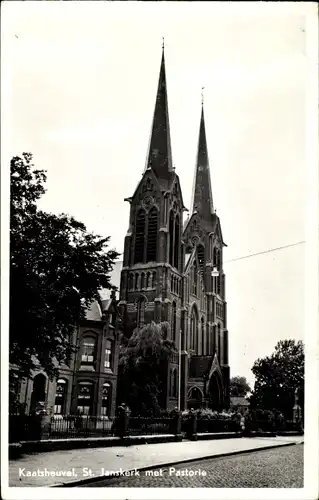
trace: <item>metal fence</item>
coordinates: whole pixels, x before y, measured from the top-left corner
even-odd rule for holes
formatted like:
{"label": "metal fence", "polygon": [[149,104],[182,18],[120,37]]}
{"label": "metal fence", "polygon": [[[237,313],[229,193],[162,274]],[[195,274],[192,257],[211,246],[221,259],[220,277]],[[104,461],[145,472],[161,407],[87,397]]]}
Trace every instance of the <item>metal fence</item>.
{"label": "metal fence", "polygon": [[65,415],[67,416],[52,417],[50,421],[49,437],[53,439],[62,439],[88,437],[100,437],[109,436],[114,434],[114,418],[90,416],[81,416]]}
{"label": "metal fence", "polygon": [[171,417],[130,417],[129,420],[128,430],[130,435],[140,435],[171,434],[175,434],[175,419]]}

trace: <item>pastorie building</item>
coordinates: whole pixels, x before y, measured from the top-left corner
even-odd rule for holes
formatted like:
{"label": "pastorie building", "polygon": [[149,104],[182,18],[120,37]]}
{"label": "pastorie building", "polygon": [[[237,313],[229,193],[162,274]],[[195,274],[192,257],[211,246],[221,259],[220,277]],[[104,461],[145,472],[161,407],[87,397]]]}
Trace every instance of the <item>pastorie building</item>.
{"label": "pastorie building", "polygon": [[[121,276],[119,309],[121,314],[139,327],[150,322],[168,321],[171,326],[171,336],[177,347],[181,349],[181,380],[178,384],[178,356],[172,360],[167,369],[167,382],[162,404],[165,408],[177,407],[178,387],[180,387],[180,408],[207,406],[216,408],[229,407],[229,377],[227,315],[225,291],[225,276],[223,270],[223,248],[225,244],[223,239],[220,220],[214,209],[205,130],[204,110],[202,105],[191,215],[183,224],[184,203],[179,178],[173,166],[170,135],[168,104],[164,54],[163,50],[152,128],[144,173],[132,197],[126,199],[130,204],[129,228],[125,237],[124,255]],[[213,267],[217,275],[212,277]]]}

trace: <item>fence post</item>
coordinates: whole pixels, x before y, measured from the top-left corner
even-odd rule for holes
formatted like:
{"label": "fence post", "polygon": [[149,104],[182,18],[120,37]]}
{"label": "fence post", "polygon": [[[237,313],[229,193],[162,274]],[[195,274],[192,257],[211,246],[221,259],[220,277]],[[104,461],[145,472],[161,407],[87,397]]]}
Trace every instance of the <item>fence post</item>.
{"label": "fence post", "polygon": [[182,441],[182,434],[181,430],[182,426],[182,415],[181,411],[178,411],[174,416],[174,427],[175,441]]}
{"label": "fence post", "polygon": [[129,415],[127,411],[125,410],[126,411],[121,411],[116,418],[116,435],[121,438],[122,438],[128,434],[129,424]]}
{"label": "fence post", "polygon": [[197,439],[197,415],[196,413],[191,411],[189,414],[187,427],[188,427],[187,433],[187,437],[191,440],[196,441]]}
{"label": "fence post", "polygon": [[44,440],[49,439],[50,435],[51,425],[51,416],[49,415],[40,415],[38,416],[40,427],[40,440]]}

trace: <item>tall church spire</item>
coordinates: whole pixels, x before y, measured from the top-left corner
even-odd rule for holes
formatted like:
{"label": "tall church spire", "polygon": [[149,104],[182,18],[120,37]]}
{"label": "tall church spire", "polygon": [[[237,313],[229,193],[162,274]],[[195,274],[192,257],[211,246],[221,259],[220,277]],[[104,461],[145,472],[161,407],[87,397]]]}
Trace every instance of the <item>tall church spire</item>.
{"label": "tall church spire", "polygon": [[203,96],[202,99],[202,104],[200,126],[198,147],[193,190],[192,201],[192,212],[197,212],[203,219],[207,221],[211,220],[211,216],[214,212],[211,184],[209,164],[207,147],[205,125],[204,115]]}
{"label": "tall church spire", "polygon": [[167,90],[165,66],[164,47],[163,43],[162,52],[162,57],[159,78],[157,94],[153,119],[151,133],[147,155],[145,170],[150,168],[154,171],[158,178],[163,178],[167,179],[173,171],[173,167],[171,149],[170,133],[168,107]]}

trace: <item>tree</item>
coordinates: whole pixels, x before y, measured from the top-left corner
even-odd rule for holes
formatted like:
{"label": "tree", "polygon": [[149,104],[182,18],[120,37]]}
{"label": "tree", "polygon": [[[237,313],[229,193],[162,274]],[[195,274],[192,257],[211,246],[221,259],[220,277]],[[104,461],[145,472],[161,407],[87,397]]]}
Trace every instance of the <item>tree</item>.
{"label": "tree", "polygon": [[301,405],[303,408],[304,374],[304,346],[302,341],[286,340],[277,342],[273,355],[264,358],[256,360],[252,368],[252,371],[256,379],[253,393],[250,400],[252,406],[267,409],[277,409],[287,416],[291,418],[296,388],[301,391]]}
{"label": "tree", "polygon": [[251,389],[245,377],[241,376],[235,376],[230,379],[230,395],[234,397],[239,396],[245,397],[247,394],[251,392]]}
{"label": "tree", "polygon": [[69,358],[73,348],[71,337],[75,327],[85,316],[86,307],[94,300],[99,300],[99,292],[102,288],[111,289],[109,274],[119,254],[114,250],[107,250],[109,237],[103,238],[87,231],[84,224],[65,214],[57,215],[41,211],[37,206],[37,202],[45,192],[46,173],[42,170],[36,170],[32,163],[32,154],[24,153],[21,157],[17,156],[11,159],[10,261],[10,350],[9,361],[16,369],[19,376],[28,377],[39,362],[50,378],[57,375],[59,364]]}
{"label": "tree", "polygon": [[168,340],[169,324],[165,322],[157,324],[153,322],[140,329],[135,329],[131,338],[126,339],[120,354],[119,367],[118,398],[119,403],[124,402],[128,404],[133,414],[140,415],[154,413],[158,413],[163,405],[164,383],[166,379],[167,368],[167,364],[173,352],[176,352],[173,341]]}

